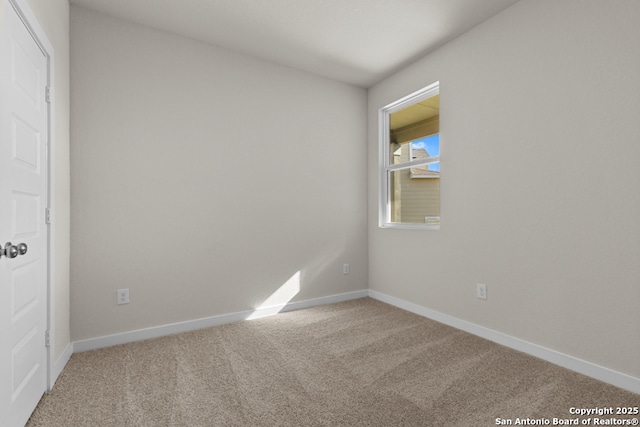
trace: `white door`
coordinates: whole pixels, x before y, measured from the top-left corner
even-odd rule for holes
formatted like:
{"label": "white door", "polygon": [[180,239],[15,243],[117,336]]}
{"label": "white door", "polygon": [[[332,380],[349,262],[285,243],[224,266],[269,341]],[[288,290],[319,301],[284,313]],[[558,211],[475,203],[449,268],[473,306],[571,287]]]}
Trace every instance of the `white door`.
{"label": "white door", "polygon": [[45,222],[45,210],[47,206],[47,175],[48,109],[45,93],[48,76],[47,59],[8,0],[0,0],[4,2],[4,11],[0,25],[0,205],[0,296],[0,426],[23,426],[45,391],[47,374],[45,338],[47,307],[47,226]]}

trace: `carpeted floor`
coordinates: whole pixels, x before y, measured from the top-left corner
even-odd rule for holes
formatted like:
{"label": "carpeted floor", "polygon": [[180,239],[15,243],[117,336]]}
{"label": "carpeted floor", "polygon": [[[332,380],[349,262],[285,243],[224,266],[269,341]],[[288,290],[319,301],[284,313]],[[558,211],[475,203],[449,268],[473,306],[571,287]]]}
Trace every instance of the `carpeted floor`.
{"label": "carpeted floor", "polygon": [[[575,419],[569,408],[640,407],[640,396],[597,381],[466,333],[371,299],[366,298],[286,313],[262,319],[237,323],[73,355],[51,394],[44,396],[27,426],[379,426],[481,426],[500,425],[498,418],[517,424],[518,419],[547,419],[553,426],[553,418]],[[614,417],[631,421],[632,415],[604,415],[602,419]]]}

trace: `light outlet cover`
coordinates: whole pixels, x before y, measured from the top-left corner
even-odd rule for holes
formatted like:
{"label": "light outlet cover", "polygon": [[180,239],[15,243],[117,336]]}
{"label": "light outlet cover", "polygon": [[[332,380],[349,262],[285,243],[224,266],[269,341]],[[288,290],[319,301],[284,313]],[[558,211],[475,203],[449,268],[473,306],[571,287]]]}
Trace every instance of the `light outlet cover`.
{"label": "light outlet cover", "polygon": [[350,265],[348,263],[344,263],[346,264],[343,264],[343,273],[344,275],[348,275],[350,272]]}
{"label": "light outlet cover", "polygon": [[487,298],[487,287],[486,285],[481,283],[477,283],[477,296],[478,298],[486,300]]}
{"label": "light outlet cover", "polygon": [[126,289],[119,289],[117,292],[117,304],[119,305],[123,304],[127,304],[130,302],[129,297],[129,290],[128,288]]}

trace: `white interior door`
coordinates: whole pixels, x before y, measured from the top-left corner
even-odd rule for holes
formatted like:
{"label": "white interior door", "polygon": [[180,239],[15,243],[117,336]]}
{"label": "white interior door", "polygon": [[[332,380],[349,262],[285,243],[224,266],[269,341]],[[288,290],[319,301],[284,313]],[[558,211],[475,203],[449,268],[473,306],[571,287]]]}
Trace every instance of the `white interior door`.
{"label": "white interior door", "polygon": [[48,109],[45,93],[48,76],[47,59],[8,0],[0,0],[4,2],[4,12],[1,23],[0,56],[0,243],[0,354],[0,425],[9,427],[23,426],[45,391],[47,371],[45,337],[47,309],[47,226],[45,222],[45,210],[47,206],[47,177]]}

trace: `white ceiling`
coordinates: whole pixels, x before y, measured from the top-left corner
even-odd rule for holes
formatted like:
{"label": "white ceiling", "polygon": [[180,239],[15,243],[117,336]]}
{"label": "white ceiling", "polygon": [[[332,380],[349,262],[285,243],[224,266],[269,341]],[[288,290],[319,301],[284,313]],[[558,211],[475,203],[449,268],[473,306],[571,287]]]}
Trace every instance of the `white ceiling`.
{"label": "white ceiling", "polygon": [[72,3],[120,18],[206,42],[221,47],[363,87],[368,87],[517,2],[519,0],[71,0]]}

